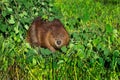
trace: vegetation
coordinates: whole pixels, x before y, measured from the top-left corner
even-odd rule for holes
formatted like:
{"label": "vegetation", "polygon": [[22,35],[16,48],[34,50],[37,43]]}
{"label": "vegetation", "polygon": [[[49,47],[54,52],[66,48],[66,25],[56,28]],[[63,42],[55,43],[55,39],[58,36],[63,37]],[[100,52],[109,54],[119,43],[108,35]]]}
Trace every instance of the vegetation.
{"label": "vegetation", "polygon": [[[30,1],[24,0],[1,0],[0,3],[0,79],[3,80],[119,80],[120,78],[120,1],[118,0],[62,0],[28,0]],[[25,42],[26,32],[33,19],[38,16],[40,16],[44,19],[52,20],[56,18],[60,19],[69,33],[70,37],[71,37],[69,45],[66,47],[62,47],[60,51],[53,53],[47,49],[41,48],[37,48],[35,49],[31,48],[29,44]]]}

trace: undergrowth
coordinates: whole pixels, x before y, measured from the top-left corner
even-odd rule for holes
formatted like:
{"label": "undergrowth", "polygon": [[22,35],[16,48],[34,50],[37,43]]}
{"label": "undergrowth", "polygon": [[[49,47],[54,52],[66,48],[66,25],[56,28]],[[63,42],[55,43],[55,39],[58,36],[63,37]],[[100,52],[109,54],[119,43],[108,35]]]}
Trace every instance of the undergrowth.
{"label": "undergrowth", "polygon": [[[0,79],[3,80],[119,80],[120,78],[120,68],[119,70],[120,64],[120,2],[117,0],[80,0],[53,0],[46,1],[42,0],[39,1],[35,0],[31,0],[27,1],[23,0],[15,1],[17,0],[2,0],[0,3],[0,59]],[[61,20],[68,32],[71,39],[69,45],[66,47],[62,47],[60,51],[53,53],[47,49],[43,48],[31,48],[29,44],[25,41],[26,32],[33,19],[38,16],[40,16],[44,19],[53,20],[55,17]]]}

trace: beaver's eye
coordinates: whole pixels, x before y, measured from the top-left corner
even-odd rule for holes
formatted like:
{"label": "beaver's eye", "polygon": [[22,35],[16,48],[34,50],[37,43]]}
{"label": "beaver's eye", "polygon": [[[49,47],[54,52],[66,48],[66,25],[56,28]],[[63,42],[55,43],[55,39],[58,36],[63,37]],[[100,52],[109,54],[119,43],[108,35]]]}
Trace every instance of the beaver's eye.
{"label": "beaver's eye", "polygon": [[51,36],[56,37],[56,34],[54,33],[51,34],[53,35]]}
{"label": "beaver's eye", "polygon": [[59,35],[59,33],[56,33],[56,35]]}

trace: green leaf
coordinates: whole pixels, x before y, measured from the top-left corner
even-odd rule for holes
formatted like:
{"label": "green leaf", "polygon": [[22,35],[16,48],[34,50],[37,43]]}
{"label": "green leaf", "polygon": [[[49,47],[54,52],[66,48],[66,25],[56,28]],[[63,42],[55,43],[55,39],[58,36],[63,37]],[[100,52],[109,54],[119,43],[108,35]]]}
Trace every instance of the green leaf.
{"label": "green leaf", "polygon": [[2,15],[4,18],[7,14],[7,12],[6,11],[2,11]]}
{"label": "green leaf", "polygon": [[104,49],[104,55],[107,56],[108,56],[110,52],[109,49],[105,48],[107,49]]}
{"label": "green leaf", "polygon": [[8,19],[9,24],[14,24],[15,22],[13,15],[11,15],[9,21]]}
{"label": "green leaf", "polygon": [[99,59],[100,65],[101,63],[103,67],[104,63],[104,62],[103,58],[100,57]]}
{"label": "green leaf", "polygon": [[33,58],[32,61],[33,65],[36,65],[37,62],[35,58]]}
{"label": "green leaf", "polygon": [[45,49],[45,54],[50,55],[52,53],[49,49]]}
{"label": "green leaf", "polygon": [[24,11],[18,15],[20,15],[20,17],[23,17],[27,15],[27,13],[28,12]]}
{"label": "green leaf", "polygon": [[7,26],[5,24],[1,24],[1,28],[0,29],[2,32],[6,32],[7,30]]}
{"label": "green leaf", "polygon": [[13,12],[12,8],[7,7],[8,12],[11,13]]}
{"label": "green leaf", "polygon": [[53,68],[57,68],[57,63],[55,62],[53,62],[52,66],[53,64]]}
{"label": "green leaf", "polygon": [[30,26],[26,25],[23,27],[27,30],[30,28],[28,27]]}
{"label": "green leaf", "polygon": [[114,50],[113,54],[115,58],[116,57],[119,57],[119,52],[120,54],[119,50]]}
{"label": "green leaf", "polygon": [[41,53],[45,55],[50,55],[52,53],[49,49],[41,48],[40,49]]}
{"label": "green leaf", "polygon": [[106,33],[112,33],[113,31],[112,25],[111,27],[108,23],[106,26]]}
{"label": "green leaf", "polygon": [[64,46],[60,49],[64,52],[68,51],[67,50],[66,46]]}
{"label": "green leaf", "polygon": [[60,61],[56,63],[59,64],[57,65],[62,64],[64,63],[64,60],[59,60]]}
{"label": "green leaf", "polygon": [[19,26],[19,22],[18,21],[15,25],[14,30],[16,34],[19,33],[18,26]]}

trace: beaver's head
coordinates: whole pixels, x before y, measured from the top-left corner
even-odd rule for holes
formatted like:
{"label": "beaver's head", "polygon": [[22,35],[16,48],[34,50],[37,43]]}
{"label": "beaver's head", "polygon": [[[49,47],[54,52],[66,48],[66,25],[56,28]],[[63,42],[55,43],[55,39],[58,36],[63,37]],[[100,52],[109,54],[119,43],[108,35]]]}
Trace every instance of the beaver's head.
{"label": "beaver's head", "polygon": [[50,31],[51,33],[50,38],[50,42],[53,47],[59,49],[57,48],[61,48],[63,46],[67,45],[69,42],[69,36],[67,32],[61,22],[57,19],[55,19],[52,23],[51,21]]}

